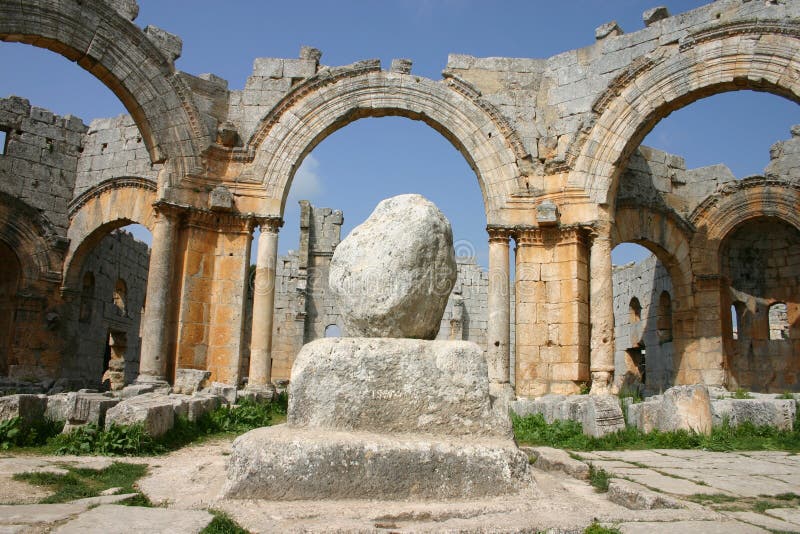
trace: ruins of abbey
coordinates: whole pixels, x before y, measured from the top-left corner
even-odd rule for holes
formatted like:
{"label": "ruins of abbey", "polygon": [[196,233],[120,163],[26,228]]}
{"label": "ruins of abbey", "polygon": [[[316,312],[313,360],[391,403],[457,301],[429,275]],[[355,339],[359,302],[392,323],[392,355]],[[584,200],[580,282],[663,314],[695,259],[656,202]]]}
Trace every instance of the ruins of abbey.
{"label": "ruins of abbey", "polygon": [[[473,340],[485,347],[494,391],[512,388],[518,396],[578,392],[585,383],[598,393],[629,382],[654,389],[696,383],[769,391],[800,390],[800,144],[799,131],[774,146],[765,175],[736,180],[724,166],[687,170],[680,157],[639,146],[644,136],[666,115],[706,96],[734,90],[764,91],[800,102],[800,3],[775,0],[721,0],[674,17],[661,7],[644,12],[644,29],[627,34],[613,22],[597,28],[595,44],[545,59],[480,58],[451,54],[440,81],[416,76],[410,60],[398,59],[385,68],[375,59],[344,66],[324,66],[320,50],[304,47],[297,59],[257,58],[243,90],[212,74],[191,75],[175,69],[182,40],[155,26],[137,27],[135,0],[0,1],[0,39],[46,48],[79,64],[119,97],[130,115],[86,124],[72,116],[58,117],[15,96],[0,101],[0,131],[6,133],[0,167],[0,344],[0,380],[59,381],[66,388],[108,380],[109,384],[172,382],[177,369],[208,369],[215,381],[257,388],[289,376],[294,354],[336,322],[336,311],[326,300],[323,271],[339,238],[342,213],[303,206],[301,245],[295,255],[278,258],[277,247],[288,190],[303,158],[331,133],[363,117],[401,116],[425,122],[448,139],[471,165],[482,193],[489,251],[489,273],[463,261],[439,336]],[[611,268],[611,248],[624,241],[644,245],[658,257],[637,267]],[[152,251],[116,230],[134,222],[152,231]],[[250,248],[256,228],[260,229],[254,281],[249,283]],[[512,281],[510,247],[516,250]]]}

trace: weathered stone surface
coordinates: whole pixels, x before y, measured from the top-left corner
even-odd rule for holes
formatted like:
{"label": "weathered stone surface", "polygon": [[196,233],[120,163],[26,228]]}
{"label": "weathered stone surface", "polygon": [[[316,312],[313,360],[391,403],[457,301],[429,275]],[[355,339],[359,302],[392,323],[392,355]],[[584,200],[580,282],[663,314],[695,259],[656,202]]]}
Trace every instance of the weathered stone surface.
{"label": "weathered stone surface", "polygon": [[426,435],[357,433],[326,431],[281,425],[254,430],[241,436],[234,442],[224,494],[229,498],[250,498],[288,500],[311,499],[423,499],[464,498],[499,495],[515,492],[529,480],[528,458],[509,440],[466,437],[449,439]]}
{"label": "weathered stone surface", "polygon": [[120,400],[116,398],[106,396],[99,393],[76,393],[71,398],[72,401],[68,411],[65,428],[65,432],[70,430],[76,426],[92,423],[99,426],[104,426],[106,415],[109,409],[119,404]]}
{"label": "weathered stone surface", "polygon": [[109,428],[112,425],[127,425],[142,424],[146,432],[153,437],[161,436],[174,426],[174,403],[169,397],[156,394],[145,394],[128,399],[121,402],[106,412],[105,428]]}
{"label": "weathered stone surface", "polygon": [[47,404],[45,410],[44,417],[52,421],[66,421],[73,405],[76,393],[72,392],[67,393],[60,393],[53,395],[48,395],[46,399]]}
{"label": "weathered stone surface", "polygon": [[614,478],[610,481],[607,494],[609,500],[624,507],[635,510],[647,510],[661,508],[682,508],[683,506],[677,501],[660,493],[655,492],[640,484],[626,480]]}
{"label": "weathered stone surface", "polygon": [[59,527],[53,532],[60,534],[78,534],[97,530],[98,526],[102,525],[102,532],[110,534],[129,534],[133,532],[168,532],[178,534],[195,534],[203,530],[213,519],[213,515],[203,510],[181,510],[162,508],[151,508],[115,505],[101,505],[87,512]]}
{"label": "weathered stone surface", "polygon": [[501,436],[511,438],[511,427],[507,415],[493,412],[489,397],[487,367],[483,351],[474,343],[395,339],[361,338],[327,338],[314,341],[304,346],[294,363],[290,393],[288,422],[293,425],[335,430],[430,433],[441,435]]}
{"label": "weathered stone surface", "polygon": [[178,369],[176,372],[175,382],[173,386],[173,392],[179,394],[190,395],[205,388],[211,375],[210,371],[195,369]]}
{"label": "weathered stone surface", "polygon": [[796,412],[796,401],[787,399],[727,399],[712,400],[711,405],[713,426],[720,426],[725,419],[733,426],[737,426],[746,421],[756,426],[771,426],[783,430],[792,430]]}
{"label": "weathered stone surface", "polygon": [[170,394],[169,397],[173,403],[175,416],[181,416],[186,418],[190,421],[195,421],[203,415],[217,409],[221,403],[220,397],[203,394],[192,395]]}
{"label": "weathered stone surface", "polygon": [[47,404],[45,396],[26,394],[17,394],[3,397],[0,397],[0,421],[10,420],[19,417],[24,424],[29,424],[43,419]]}
{"label": "weathered stone surface", "polygon": [[357,227],[336,247],[330,266],[330,288],[339,305],[346,334],[351,336],[434,339],[439,329],[441,318],[456,277],[451,225],[436,206],[420,195],[401,195],[381,201],[366,221]]}
{"label": "weathered stone surface", "polygon": [[212,382],[212,384],[200,392],[206,394],[223,398],[227,404],[232,405],[236,403],[237,399],[237,392],[236,387],[226,384],[218,382]]}
{"label": "weathered stone surface", "polygon": [[546,395],[535,399],[518,399],[510,403],[510,407],[517,415],[524,416],[541,413],[547,423],[552,423],[557,420],[571,420],[581,423],[584,433],[596,437],[600,437],[624,429],[625,424],[618,398],[611,395]]}
{"label": "weathered stone surface", "polygon": [[125,399],[148,393],[151,393],[155,391],[155,385],[151,384],[131,384],[122,389],[122,398]]}
{"label": "weathered stone surface", "polygon": [[676,386],[665,391],[659,412],[659,418],[658,429],[664,431],[670,431],[682,429],[694,431],[700,433],[710,433],[712,426],[710,400],[707,388],[703,385],[694,385],[690,386]]}
{"label": "weathered stone surface", "polygon": [[555,471],[562,472],[574,478],[585,480],[589,478],[589,466],[585,463],[572,457],[565,450],[548,447],[521,447],[521,450],[535,458],[534,467],[546,471]]}

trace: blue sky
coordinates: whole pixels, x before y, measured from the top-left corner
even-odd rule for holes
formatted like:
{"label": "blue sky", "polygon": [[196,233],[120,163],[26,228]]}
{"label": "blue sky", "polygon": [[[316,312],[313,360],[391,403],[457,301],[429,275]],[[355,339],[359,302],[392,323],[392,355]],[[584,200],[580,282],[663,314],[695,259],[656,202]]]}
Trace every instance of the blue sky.
{"label": "blue sky", "polygon": [[[322,49],[322,64],[339,65],[369,58],[380,58],[386,68],[393,57],[412,58],[414,74],[439,79],[450,52],[484,56],[545,57],[594,42],[594,28],[613,19],[627,32],[642,29],[641,12],[658,4],[652,1],[626,0],[516,1],[434,0],[377,1],[355,0],[288,2],[227,0],[141,0],[138,25],[154,24],[182,37],[184,45],[178,68],[193,74],[212,72],[228,80],[231,89],[243,88],[255,57],[296,57],[302,44]],[[453,223],[455,238],[465,251],[473,250],[481,264],[486,265],[487,247],[482,202],[476,178],[459,153],[443,137],[424,124],[400,118],[363,119],[336,132],[322,142],[305,161],[291,191],[280,239],[280,252],[297,247],[298,212],[295,201],[305,197],[315,204],[344,210],[346,232],[364,219],[382,198],[405,192],[423,193],[437,203]],[[800,107],[773,95],[741,92],[711,97],[676,112],[658,125],[644,143],[684,156],[690,168],[724,161],[740,177],[760,172],[767,163],[769,147],[776,141],[788,137],[791,124],[800,123]],[[52,53],[24,45],[2,43],[0,47],[0,60],[9,74],[0,79],[0,97],[15,93],[60,114],[73,113],[88,122],[93,118],[117,115],[126,111],[112,93],[79,67]],[[685,0],[661,2],[674,14],[686,11],[706,2]],[[636,253],[625,247],[614,255],[619,264],[634,258]]]}

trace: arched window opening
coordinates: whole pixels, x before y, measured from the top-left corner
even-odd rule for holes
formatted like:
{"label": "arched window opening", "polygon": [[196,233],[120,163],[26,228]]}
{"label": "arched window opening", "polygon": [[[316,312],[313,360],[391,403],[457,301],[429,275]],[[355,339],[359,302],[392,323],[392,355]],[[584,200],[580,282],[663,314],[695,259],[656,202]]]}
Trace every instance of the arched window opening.
{"label": "arched window opening", "polygon": [[659,340],[662,343],[671,342],[673,337],[672,328],[672,307],[670,294],[666,291],[662,291],[659,297],[658,315],[657,322],[657,332]]}
{"label": "arched window opening", "polygon": [[635,324],[641,321],[641,315],[642,307],[637,297],[633,297],[630,302],[629,307],[629,319],[631,324]]}
{"label": "arched window opening", "polygon": [[732,339],[737,340],[739,339],[740,331],[740,327],[744,313],[745,309],[745,305],[742,301],[737,301],[732,304],[731,309],[731,323]]}
{"label": "arched window opening", "polygon": [[121,316],[126,316],[127,285],[123,279],[118,279],[115,285],[113,296],[113,301],[117,314]]}
{"label": "arched window opening", "polygon": [[18,291],[21,272],[19,261],[12,248],[0,240],[0,263],[3,267],[0,271],[0,376],[7,374],[12,352],[12,341],[14,337],[14,319],[16,303],[16,296]]}
{"label": "arched window opening", "polygon": [[79,315],[79,322],[91,322],[94,295],[95,291],[95,280],[93,272],[86,272],[84,275],[82,284]]}
{"label": "arched window opening", "polygon": [[628,360],[628,375],[632,372],[636,375],[634,382],[642,384],[646,384],[646,346],[642,343],[636,344],[636,346],[626,349]]}
{"label": "arched window opening", "polygon": [[768,310],[769,330],[769,340],[789,340],[789,325],[787,313],[787,307],[785,303],[779,302],[771,305]]}
{"label": "arched window opening", "polygon": [[324,337],[328,338],[341,337],[341,331],[338,325],[334,324],[326,326],[324,333]]}

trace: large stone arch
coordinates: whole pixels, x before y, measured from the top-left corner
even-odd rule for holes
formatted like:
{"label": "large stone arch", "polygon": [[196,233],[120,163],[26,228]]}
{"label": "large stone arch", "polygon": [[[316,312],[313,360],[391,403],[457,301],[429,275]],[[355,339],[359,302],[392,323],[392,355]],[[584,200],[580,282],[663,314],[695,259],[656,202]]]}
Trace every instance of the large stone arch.
{"label": "large stone arch", "polygon": [[635,59],[628,68],[613,81],[609,88],[592,106],[598,117],[588,134],[578,139],[570,157],[573,162],[568,186],[584,189],[596,203],[613,205],[619,178],[631,153],[655,125],[670,113],[699,99],[722,92],[746,89],[769,92],[800,102],[800,25],[791,22],[762,20],[733,23],[698,32],[682,39],[679,45],[663,46],[650,55]]}
{"label": "large stone arch", "polygon": [[200,172],[202,168],[199,155],[210,140],[189,88],[176,71],[172,62],[150,40],[145,33],[103,0],[65,1],[29,0],[24,1],[0,0],[0,41],[20,42],[51,50],[78,64],[96,77],[120,99],[138,126],[153,163],[168,162],[172,175],[167,177],[168,184],[176,183],[187,174]]}
{"label": "large stone arch", "polygon": [[64,263],[64,288],[68,290],[77,290],[80,286],[80,272],[87,256],[101,240],[113,230],[133,223],[141,224],[152,232],[155,217],[153,207],[156,197],[156,185],[151,181],[140,178],[118,178],[105,181],[85,192],[70,204],[70,225],[68,232],[70,243]]}
{"label": "large stone arch", "polygon": [[0,193],[0,239],[13,250],[20,264],[20,274],[19,289],[24,291],[35,286],[41,281],[53,282],[59,280],[61,263],[66,242],[63,238],[59,237],[55,228],[38,211],[19,200],[4,193]]}
{"label": "large stone arch", "polygon": [[478,92],[463,82],[453,79],[437,82],[414,75],[383,71],[377,67],[349,70],[339,74],[318,76],[293,91],[263,119],[249,143],[256,155],[250,173],[251,180],[263,181],[267,196],[273,202],[266,207],[268,215],[281,216],[294,174],[306,155],[329,134],[352,122],[363,117],[400,116],[423,121],[439,132],[459,150],[477,175],[483,197],[488,224],[499,222],[500,208],[508,197],[518,189],[520,170],[527,156],[512,129],[492,106],[481,99]]}
{"label": "large stone arch", "polygon": [[800,230],[800,184],[793,183],[762,177],[753,177],[729,183],[715,194],[709,197],[694,210],[689,219],[697,230],[691,242],[694,274],[718,274],[720,266],[720,247],[723,241],[736,227],[745,222],[757,218],[770,217],[780,219]]}

